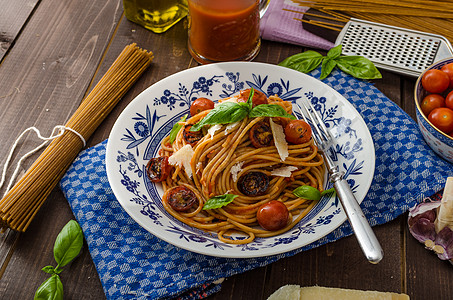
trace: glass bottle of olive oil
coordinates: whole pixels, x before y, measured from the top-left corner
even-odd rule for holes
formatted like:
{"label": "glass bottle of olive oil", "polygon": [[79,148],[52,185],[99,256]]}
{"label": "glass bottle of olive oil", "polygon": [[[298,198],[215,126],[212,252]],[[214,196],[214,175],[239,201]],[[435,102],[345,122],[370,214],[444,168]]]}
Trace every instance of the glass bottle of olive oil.
{"label": "glass bottle of olive oil", "polygon": [[186,16],[188,11],[188,7],[187,0],[123,0],[123,6],[127,19],[140,25],[154,32],[159,33],[164,32],[177,22]]}

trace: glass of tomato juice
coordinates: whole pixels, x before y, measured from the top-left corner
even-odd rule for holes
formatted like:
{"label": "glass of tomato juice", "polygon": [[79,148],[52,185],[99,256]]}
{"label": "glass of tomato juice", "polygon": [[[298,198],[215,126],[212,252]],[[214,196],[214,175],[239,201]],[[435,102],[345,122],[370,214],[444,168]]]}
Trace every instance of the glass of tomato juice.
{"label": "glass of tomato juice", "polygon": [[270,0],[189,0],[188,5],[189,11],[188,16],[189,20],[188,33],[188,45],[189,51],[196,61],[203,64],[226,61],[232,61],[236,60],[247,61],[252,60],[259,52],[261,43],[259,27],[260,18],[266,10]]}

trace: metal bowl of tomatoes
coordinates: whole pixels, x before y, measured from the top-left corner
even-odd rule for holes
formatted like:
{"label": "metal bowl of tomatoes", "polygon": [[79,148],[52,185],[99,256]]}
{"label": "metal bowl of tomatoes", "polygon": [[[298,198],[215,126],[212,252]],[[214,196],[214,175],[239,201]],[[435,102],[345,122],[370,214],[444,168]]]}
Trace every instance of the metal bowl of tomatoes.
{"label": "metal bowl of tomatoes", "polygon": [[417,121],[422,134],[428,145],[440,156],[453,164],[453,57],[441,60],[433,64],[422,73],[417,80],[414,93],[415,99]]}

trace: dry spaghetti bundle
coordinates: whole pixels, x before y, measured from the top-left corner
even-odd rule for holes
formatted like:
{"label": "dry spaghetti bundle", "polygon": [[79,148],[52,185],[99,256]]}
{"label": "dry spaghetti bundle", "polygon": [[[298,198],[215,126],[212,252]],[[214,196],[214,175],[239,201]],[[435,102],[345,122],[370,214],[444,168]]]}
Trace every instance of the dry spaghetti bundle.
{"label": "dry spaghetti bundle", "polygon": [[[331,15],[334,17],[333,21],[346,22],[351,17],[374,22],[426,32],[442,35],[453,43],[453,32],[450,27],[453,21],[453,4],[449,1],[442,1],[402,0],[398,1],[384,0],[291,0],[301,6],[309,7]],[[326,20],[325,24],[313,24],[331,29],[333,23]]]}
{"label": "dry spaghetti bundle", "polygon": [[[273,144],[257,148],[251,141],[250,132],[255,126],[265,122],[279,121],[278,118],[257,117],[252,119],[247,117],[242,120],[231,124],[217,125],[216,130],[206,134],[192,146],[193,150],[189,165],[176,167],[162,183],[165,192],[162,200],[165,208],[172,216],[191,226],[204,230],[216,232],[219,240],[227,243],[242,244],[252,242],[255,237],[268,237],[277,235],[288,231],[306,215],[316,202],[294,196],[293,190],[301,186],[310,186],[323,191],[324,166],[322,157],[311,139],[301,144],[288,144],[288,156],[282,160],[277,147]],[[289,212],[289,220],[281,230],[266,230],[258,226],[257,215],[258,208],[275,199],[284,204]],[[206,110],[181,123],[182,127],[172,143],[168,137],[162,141],[161,157],[170,157],[188,145],[184,135],[187,126],[191,126],[204,118],[210,111]],[[189,189],[196,197],[195,205],[188,211],[178,211],[169,201],[169,193],[181,187]],[[235,197],[228,205],[218,208],[205,210],[203,206],[211,198],[229,194]],[[268,182],[263,193],[252,195],[245,193],[243,185],[250,185],[252,189],[261,185],[265,177]],[[269,104],[278,103],[291,113],[291,103],[273,96],[269,98]],[[247,184],[243,182],[250,174],[257,177]],[[231,238],[233,233],[242,238]],[[192,174],[187,174],[188,166]]]}
{"label": "dry spaghetti bundle", "polygon": [[0,201],[0,226],[3,230],[9,228],[18,231],[25,231],[36,214],[52,190],[57,184],[80,151],[83,147],[85,142],[128,90],[153,60],[153,54],[136,46],[136,44],[132,44],[125,47],[119,56],[94,88],[86,97],[78,108],[65,125],[66,130],[57,138],[52,141],[19,181],[12,187]]}

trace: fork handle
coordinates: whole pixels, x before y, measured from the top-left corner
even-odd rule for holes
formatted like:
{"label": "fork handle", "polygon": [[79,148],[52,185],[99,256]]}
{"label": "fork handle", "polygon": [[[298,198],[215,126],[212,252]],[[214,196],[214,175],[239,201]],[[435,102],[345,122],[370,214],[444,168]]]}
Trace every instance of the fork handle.
{"label": "fork handle", "polygon": [[340,176],[336,178],[332,178],[336,192],[345,211],[352,228],[362,250],[369,262],[376,264],[383,258],[383,251],[378,240],[362,211],[347,181]]}

